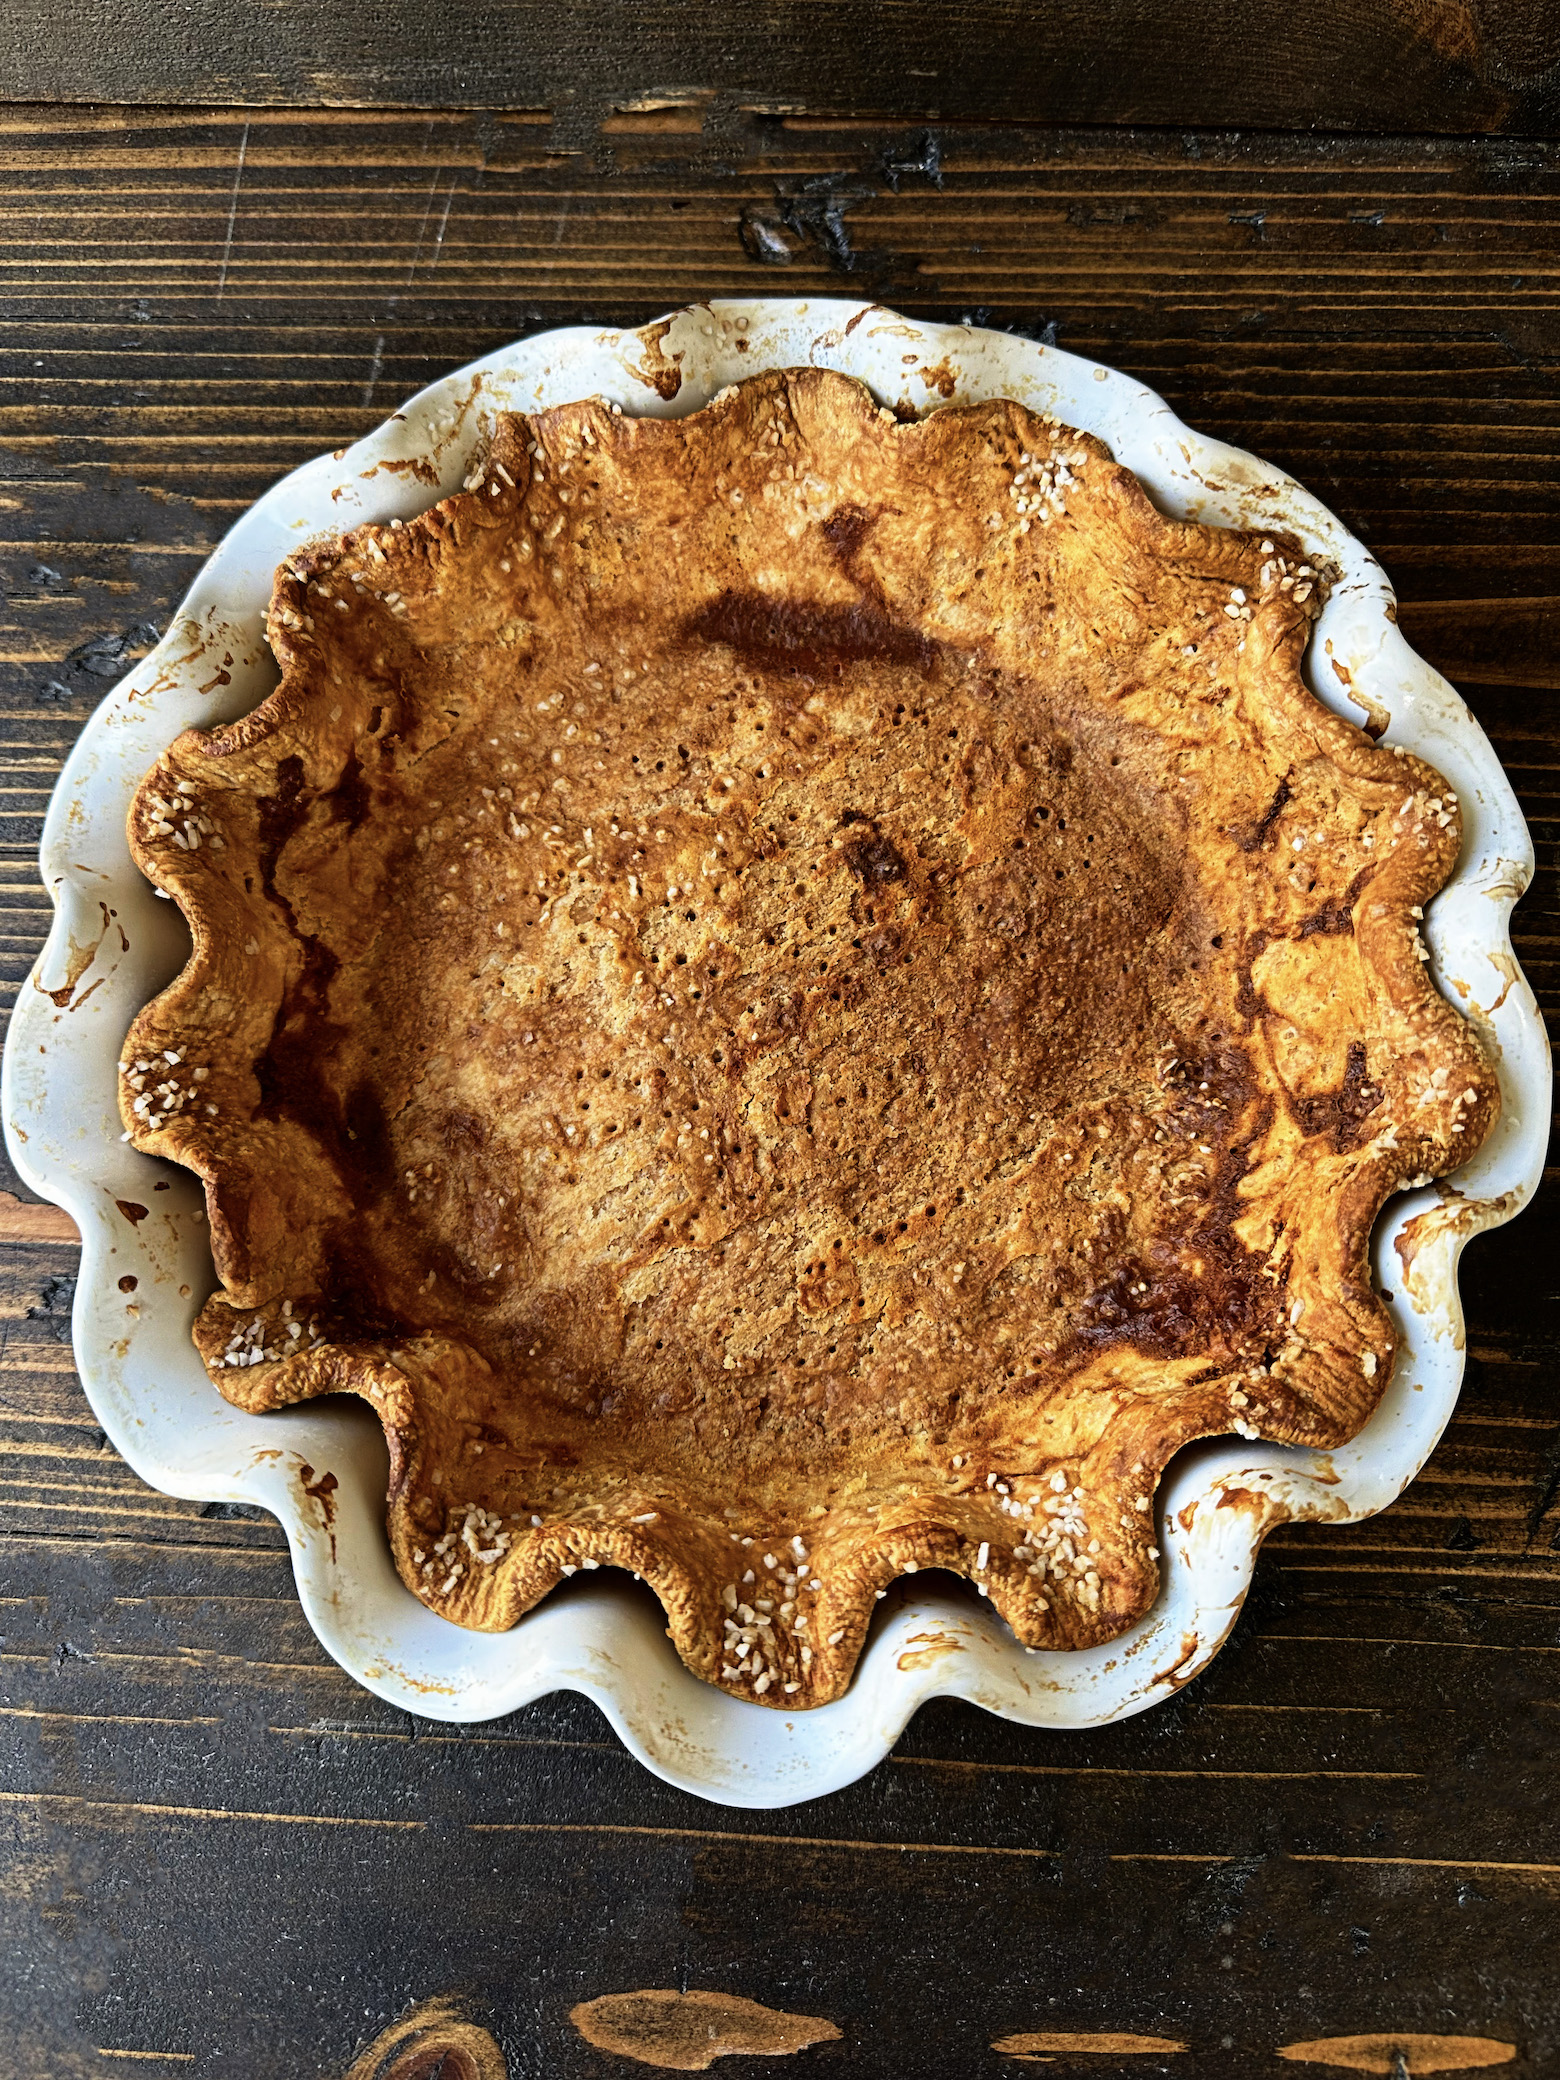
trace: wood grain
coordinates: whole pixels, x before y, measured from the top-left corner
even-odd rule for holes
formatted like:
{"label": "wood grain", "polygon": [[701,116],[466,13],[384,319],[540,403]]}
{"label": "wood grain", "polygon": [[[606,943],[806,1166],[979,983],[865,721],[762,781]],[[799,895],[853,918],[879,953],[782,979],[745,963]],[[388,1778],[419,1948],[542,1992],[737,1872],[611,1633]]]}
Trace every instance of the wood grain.
{"label": "wood grain", "polygon": [[[570,2007],[633,1987],[705,1989],[836,2022],[845,2035],[797,2057],[871,2080],[932,2080],[985,2068],[997,2040],[1167,2038],[1187,2054],[1088,2054],[1092,2069],[1279,2076],[1282,2044],[1448,2033],[1514,2046],[1514,2076],[1560,2062],[1549,1962],[1560,1936],[1560,1831],[1551,1764],[1560,1722],[1560,1470],[1551,1196],[1465,1257],[1469,1380],[1444,1442],[1400,1503],[1363,1526],[1276,1533],[1229,1645],[1174,1703],[1120,1727],[1046,1737],[943,1702],[919,1714],[888,1764],[852,1790],[790,1813],[722,1813],[646,1777],[582,1698],[554,1696],[481,1728],[429,1726],[360,1691],[323,1654],[300,1614],[284,1537],[269,1517],[152,1494],[108,1448],[75,1379],[68,1342],[74,1251],[64,1222],[11,1181],[0,1206],[0,1945],[21,1964],[0,2003],[21,2080],[158,2069],[291,2080],[400,2056],[396,2019],[460,1990],[517,2076],[621,2073],[568,2024]],[[1373,544],[1399,589],[1409,638],[1461,683],[1520,791],[1540,858],[1517,943],[1547,1013],[1560,1011],[1559,495],[1560,153],[1550,142],[1409,137],[1420,45],[1483,51],[1467,107],[1541,108],[1544,68],[1511,71],[1517,14],[1417,10],[1389,139],[939,124],[928,148],[917,127],[742,111],[726,72],[665,73],[712,92],[620,92],[615,55],[589,52],[573,102],[541,92],[528,114],[275,106],[309,49],[339,66],[296,90],[378,92],[404,61],[362,16],[358,73],[340,57],[350,22],[267,9],[268,65],[228,55],[246,107],[0,109],[0,983],[15,998],[48,917],[32,861],[48,793],[86,713],[155,635],[230,520],[295,462],[358,436],[418,384],[541,324],[639,321],[683,298],[742,293],[881,296],[925,315],[1012,325],[1140,375],[1192,423],[1291,468]],[[6,66],[64,65],[67,17],[28,4]],[[1304,15],[1244,61],[1279,93],[1280,55],[1312,51]],[[416,80],[429,95],[465,63],[459,11]],[[493,65],[466,86],[521,97],[500,48],[526,12],[497,10]],[[858,106],[893,83],[875,51],[832,89]],[[182,86],[224,91],[195,47]]]}
{"label": "wood grain", "polygon": [[839,0],[825,11],[799,0],[775,0],[760,13],[712,16],[663,0],[603,12],[589,0],[453,0],[433,11],[408,0],[368,0],[350,9],[280,6],[257,11],[236,0],[214,0],[194,15],[168,0],[11,0],[0,66],[0,92],[13,100],[518,106],[546,111],[576,149],[600,131],[717,142],[742,110],[829,111],[890,121],[980,119],[1286,128],[1379,129],[1433,133],[1553,128],[1560,74],[1543,7],[1528,0],[1295,0],[1269,29],[1234,1],[1117,0],[1103,8],[1066,0],[1039,9],[1015,0],[954,0],[937,11],[888,0]]}
{"label": "wood grain", "polygon": [[1176,2054],[1184,2052],[1190,2047],[1175,2039],[1143,2036],[1117,2032],[1076,2032],[1033,2031],[1019,2032],[996,2041],[991,2048],[1005,2054],[1050,2062],[1057,2056],[1068,2054],[1111,2055],[1118,2057]]}
{"label": "wood grain", "polygon": [[15,1193],[0,1191],[0,1244],[47,1241],[79,1244],[79,1233],[73,1218],[61,1208],[49,1204],[22,1200]]}
{"label": "wood grain", "polygon": [[1509,2064],[1517,2055],[1516,2045],[1485,2039],[1404,2032],[1400,2034],[1358,2035],[1300,2042],[1282,2047],[1277,2055],[1286,2060],[1383,2075],[1422,2075],[1479,2070]]}
{"label": "wood grain", "polygon": [[460,2002],[447,1996],[418,2003],[363,2051],[343,2080],[507,2080],[509,2067],[492,2035],[462,2012]]}
{"label": "wood grain", "polygon": [[837,2026],[823,2018],[784,2013],[740,1997],[693,1990],[650,1989],[601,1996],[573,2007],[569,2019],[586,2042],[603,2051],[663,2070],[705,2071],[723,2056],[789,2056],[842,2036]]}

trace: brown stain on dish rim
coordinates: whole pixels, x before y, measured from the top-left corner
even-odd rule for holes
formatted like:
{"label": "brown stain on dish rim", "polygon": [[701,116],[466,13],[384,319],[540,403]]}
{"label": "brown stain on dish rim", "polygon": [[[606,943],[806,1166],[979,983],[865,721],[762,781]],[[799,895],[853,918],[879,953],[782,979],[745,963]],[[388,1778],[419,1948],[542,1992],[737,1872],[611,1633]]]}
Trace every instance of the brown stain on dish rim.
{"label": "brown stain on dish rim", "polygon": [[681,354],[666,356],[663,343],[674,321],[668,318],[645,328],[638,334],[644,346],[644,360],[633,372],[639,380],[669,403],[676,398],[682,386]]}
{"label": "brown stain on dish rim", "polygon": [[339,1486],[338,1478],[328,1470],[316,1476],[314,1468],[308,1462],[299,1462],[298,1477],[304,1493],[318,1504],[323,1526],[329,1538],[333,1563],[337,1556],[334,1525],[335,1513],[334,1495]]}
{"label": "brown stain on dish rim", "polygon": [[107,906],[100,904],[104,919],[103,931],[90,941],[78,941],[73,933],[68,935],[68,953],[66,961],[64,982],[57,988],[46,988],[34,974],[33,987],[48,998],[61,1010],[73,1008],[72,1000],[77,986],[94,961],[109,928],[109,914]]}
{"label": "brown stain on dish rim", "polygon": [[[1442,1178],[1435,1183],[1441,1202],[1405,1222],[1394,1244],[1401,1263],[1403,1283],[1416,1302],[1423,1306],[1435,1290],[1433,1278],[1427,1283],[1417,1263],[1420,1254],[1445,1237],[1455,1238],[1460,1228],[1475,1233],[1481,1227],[1498,1224],[1516,1204],[1516,1190],[1471,1202]],[[1459,1312],[1451,1327],[1451,1341],[1456,1350],[1464,1347],[1465,1331]]]}
{"label": "brown stain on dish rim", "polygon": [[906,1649],[897,1658],[897,1667],[904,1672],[931,1667],[940,1659],[966,1651],[963,1643],[944,1632],[921,1632],[909,1636]]}
{"label": "brown stain on dish rim", "polygon": [[1413,1217],[1404,1223],[1393,1245],[1400,1261],[1404,1283],[1414,1290],[1416,1261],[1420,1253],[1449,1230],[1453,1232],[1467,1220],[1474,1210],[1458,1191],[1438,1180],[1441,1196],[1440,1203]]}
{"label": "brown stain on dish rim", "polygon": [[1508,2064],[1519,2055],[1516,2044],[1487,2038],[1404,2032],[1382,2032],[1308,2040],[1277,2048],[1276,2056],[1287,2061],[1314,2063],[1354,2071],[1391,2076],[1402,2074],[1412,2076],[1470,2071]]}
{"label": "brown stain on dish rim", "polygon": [[1350,701],[1364,712],[1367,718],[1363,727],[1365,735],[1373,742],[1379,742],[1384,736],[1391,723],[1391,712],[1377,700],[1357,687],[1351,669],[1333,655],[1330,639],[1324,646],[1334,674]]}
{"label": "brown stain on dish rim", "polygon": [[713,1992],[653,1989],[600,1996],[573,2006],[568,2017],[581,2036],[596,2049],[664,2070],[706,2071],[719,2057],[788,2056],[820,2042],[840,2040],[842,2031],[827,2019],[775,2010],[740,1996]]}
{"label": "brown stain on dish rim", "polygon": [[371,478],[381,473],[410,477],[416,481],[437,489],[440,483],[439,472],[427,457],[419,455],[411,457],[385,458],[359,473],[362,478]]}
{"label": "brown stain on dish rim", "polygon": [[305,1492],[318,1501],[328,1522],[333,1520],[335,1506],[332,1497],[339,1485],[337,1477],[328,1470],[316,1477],[314,1468],[306,1462],[300,1462],[299,1471],[300,1482]]}
{"label": "brown stain on dish rim", "polygon": [[920,380],[929,388],[936,391],[944,399],[952,399],[957,388],[958,376],[946,356],[942,361],[919,369]]}
{"label": "brown stain on dish rim", "polygon": [[1150,1688],[1165,1683],[1178,1690],[1193,1678],[1191,1673],[1183,1673],[1188,1662],[1196,1656],[1200,1645],[1199,1635],[1195,1632],[1181,1634],[1179,1654],[1174,1661],[1156,1672],[1150,1679]]}
{"label": "brown stain on dish rim", "polygon": [[116,1199],[115,1204],[122,1216],[134,1227],[147,1217],[148,1209],[138,1202],[122,1199]]}
{"label": "brown stain on dish rim", "polygon": [[401,1664],[385,1656],[365,1665],[364,1675],[375,1680],[390,1678],[407,1687],[427,1696],[454,1697],[459,1694],[458,1685],[452,1682],[432,1682],[419,1678]]}
{"label": "brown stain on dish rim", "polygon": [[1116,2032],[1087,2033],[1043,2031],[1039,2032],[1019,2032],[994,2041],[990,2049],[1006,2056],[1049,2062],[1053,2056],[1078,2054],[1128,2056],[1172,2055],[1186,2052],[1190,2047],[1184,2042],[1163,2037]]}
{"label": "brown stain on dish rim", "polygon": [[1237,1509],[1259,1517],[1265,1514],[1272,1506],[1272,1497],[1259,1491],[1237,1484],[1226,1484],[1219,1493],[1215,1505],[1216,1510]]}

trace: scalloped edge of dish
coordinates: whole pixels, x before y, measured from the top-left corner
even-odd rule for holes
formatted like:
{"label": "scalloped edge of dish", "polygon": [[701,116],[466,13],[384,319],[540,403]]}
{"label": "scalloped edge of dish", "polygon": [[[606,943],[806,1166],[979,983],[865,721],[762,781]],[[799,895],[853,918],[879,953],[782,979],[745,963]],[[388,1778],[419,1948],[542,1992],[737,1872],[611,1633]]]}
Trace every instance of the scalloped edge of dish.
{"label": "scalloped edge of dish", "polygon": [[[1401,638],[1391,588],[1369,552],[1297,483],[1249,455],[1191,432],[1156,394],[1124,375],[1013,335],[913,321],[875,304],[760,299],[692,306],[632,332],[577,328],[531,336],[433,383],[366,438],[285,477],[235,524],[196,578],[166,637],[100,704],[60,776],[45,825],[40,864],[56,910],[50,936],[13,1018],[0,1098],[11,1157],[30,1187],[71,1211],[84,1239],[73,1326],[82,1385],[106,1434],[142,1479],[174,1496],[261,1504],[287,1530],[302,1607],[326,1650],[363,1686],[407,1710],[452,1722],[490,1719],[562,1687],[591,1696],[632,1754],[663,1779],[714,1802],[763,1809],[826,1794],[873,1768],[923,1701],[948,1694],[1037,1727],[1096,1725],[1149,1708],[1206,1668],[1235,1621],[1266,1531],[1303,1518],[1354,1521],[1387,1506],[1420,1470],[1453,1410],[1464,1365],[1456,1262],[1467,1239],[1517,1213],[1542,1173],[1550,1106],[1548,1040],[1509,943],[1509,913],[1533,871],[1526,825],[1491,746],[1457,694]],[[220,1400],[189,1343],[189,1325],[214,1280],[196,1181],[120,1142],[115,1066],[128,1019],[182,964],[188,933],[131,864],[123,818],[133,786],[180,727],[229,719],[253,707],[276,677],[261,634],[273,567],[302,541],[371,519],[407,518],[457,487],[495,414],[598,393],[632,411],[679,415],[758,369],[809,361],[862,377],[887,404],[937,405],[1007,394],[1101,435],[1165,510],[1215,524],[1289,529],[1341,570],[1306,657],[1310,685],[1327,705],[1431,760],[1457,788],[1467,819],[1462,856],[1425,920],[1434,976],[1492,1047],[1505,1103],[1500,1125],[1456,1176],[1392,1200],[1378,1222],[1372,1251],[1403,1345],[1381,1405],[1353,1443],[1330,1454],[1227,1439],[1189,1448],[1167,1468],[1157,1500],[1164,1577],[1155,1606],[1121,1639],[1087,1652],[1028,1652],[970,1596],[902,1580],[880,1609],[850,1692],[836,1703],[786,1718],[712,1690],[681,1666],[649,1593],[610,1573],[557,1590],[507,1634],[470,1634],[427,1611],[397,1580],[383,1531],[384,1445],[366,1411],[320,1406],[252,1417]]]}

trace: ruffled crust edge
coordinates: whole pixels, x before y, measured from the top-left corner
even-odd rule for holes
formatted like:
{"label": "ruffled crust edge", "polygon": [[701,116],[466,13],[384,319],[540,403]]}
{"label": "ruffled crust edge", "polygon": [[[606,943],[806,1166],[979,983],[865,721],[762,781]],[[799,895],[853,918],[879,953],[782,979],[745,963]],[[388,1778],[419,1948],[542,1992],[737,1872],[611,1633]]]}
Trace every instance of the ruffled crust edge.
{"label": "ruffled crust edge", "polygon": [[[260,1320],[263,1351],[279,1293],[308,1280],[307,1235],[320,1216],[318,1164],[275,1123],[263,1176],[246,1174],[224,1155],[224,1101],[240,1102],[267,1043],[296,953],[263,905],[246,902],[235,862],[259,856],[259,806],[235,769],[218,830],[202,831],[200,790],[239,751],[300,760],[304,792],[333,787],[356,719],[348,714],[333,737],[311,706],[307,584],[345,545],[332,543],[296,557],[278,573],[269,623],[283,683],[253,714],[218,736],[186,732],[142,785],[128,820],[137,866],[185,912],[194,943],[186,969],[137,1019],[125,1046],[126,1062],[168,1055],[163,1076],[186,1100],[148,1120],[122,1085],[124,1123],[137,1146],[190,1167],[205,1181],[222,1291],[204,1309],[195,1337],[219,1390],[241,1407],[269,1410],[337,1391],[359,1395],[381,1419],[391,1454],[388,1531],[401,1579],[431,1608],[471,1629],[506,1630],[568,1574],[601,1566],[628,1568],[660,1596],[676,1649],[695,1674],[724,1687],[722,1633],[769,1574],[803,1579],[762,1683],[744,1683],[742,1694],[787,1711],[828,1702],[847,1688],[878,1598],[900,1574],[943,1568],[974,1582],[1027,1647],[1085,1647],[1117,1637],[1150,1606],[1159,1586],[1151,1500],[1163,1465],[1190,1440],[1230,1432],[1230,1379],[1183,1381],[1171,1417],[1162,1398],[1137,1400],[1083,1460],[1024,1478],[972,1460],[951,1473],[945,1494],[903,1494],[875,1508],[827,1511],[781,1540],[671,1505],[623,1478],[592,1512],[508,1524],[474,1503],[450,1517],[437,1574],[413,1507],[448,1461],[439,1404],[452,1379],[483,1362],[465,1345],[426,1336],[395,1345],[332,1341],[328,1328],[302,1328],[296,1351],[237,1366],[228,1355],[247,1318]],[[1308,630],[1286,603],[1274,598],[1253,613],[1241,687],[1287,707],[1342,772],[1370,783],[1398,774],[1416,798],[1446,804],[1423,847],[1400,847],[1379,871],[1355,930],[1382,1009],[1442,1053],[1476,1094],[1455,1145],[1442,1107],[1406,1123],[1395,1157],[1358,1171],[1331,1205],[1350,1275],[1337,1293],[1311,1295],[1330,1332],[1295,1338],[1305,1380],[1267,1398],[1252,1436],[1327,1449],[1352,1438],[1380,1398],[1396,1355],[1390,1320],[1370,1285],[1365,1251],[1381,1204],[1405,1182],[1467,1160],[1498,1116],[1498,1088],[1474,1033],[1429,983],[1411,914],[1443,885],[1457,861],[1461,821],[1440,777],[1420,760],[1384,751],[1309,696],[1293,667]],[[493,451],[509,486],[496,502],[464,491],[400,530],[358,529],[392,569],[429,553],[449,528],[510,520],[529,486],[529,423],[502,424]],[[1013,1528],[1063,1520],[1098,1492],[1118,1502],[1119,1536],[1100,1543],[1092,1604],[1052,1593]],[[1118,472],[1119,494],[1148,535],[1210,537],[1221,551],[1250,540],[1162,519],[1127,472]],[[197,842],[171,846],[156,824],[181,823]]]}

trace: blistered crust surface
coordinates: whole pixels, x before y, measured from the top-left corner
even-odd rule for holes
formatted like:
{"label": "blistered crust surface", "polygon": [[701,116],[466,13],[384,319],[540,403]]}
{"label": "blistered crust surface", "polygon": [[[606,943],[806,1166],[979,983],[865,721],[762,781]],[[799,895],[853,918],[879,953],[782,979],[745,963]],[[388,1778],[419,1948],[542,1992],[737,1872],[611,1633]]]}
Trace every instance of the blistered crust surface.
{"label": "blistered crust surface", "polygon": [[1029,1646],[1085,1646],[1121,1633],[1155,1595],[1152,1495],[1163,1464],[1188,1439],[1221,1431],[1328,1447],[1361,1427],[1392,1368],[1392,1328],[1367,1276],[1367,1237],[1387,1194],[1470,1156],[1496,1114],[1496,1083],[1473,1034],[1429,984],[1417,918],[1457,858],[1458,805],[1438,775],[1327,713],[1297,671],[1324,580],[1292,542],[1165,521],[1100,443],[1001,401],[900,425],[851,380],[809,369],[758,376],[684,421],[633,420],[592,402],[504,422],[464,492],[403,527],[364,527],[281,568],[270,617],[282,685],[243,723],[180,738],[141,788],[130,821],[136,859],[190,919],[194,957],[128,1036],[121,1097],[132,1138],[204,1177],[220,1284],[196,1329],[213,1380],[255,1410],[345,1389],[376,1408],[392,1449],[389,1532],[407,1586],[459,1624],[502,1629],[578,1567],[627,1566],[655,1586],[687,1665],[744,1696],[792,1709],[833,1698],[848,1683],[877,1593],[899,1573],[938,1566],[969,1576]]}

